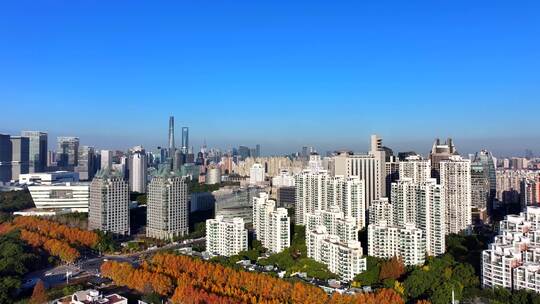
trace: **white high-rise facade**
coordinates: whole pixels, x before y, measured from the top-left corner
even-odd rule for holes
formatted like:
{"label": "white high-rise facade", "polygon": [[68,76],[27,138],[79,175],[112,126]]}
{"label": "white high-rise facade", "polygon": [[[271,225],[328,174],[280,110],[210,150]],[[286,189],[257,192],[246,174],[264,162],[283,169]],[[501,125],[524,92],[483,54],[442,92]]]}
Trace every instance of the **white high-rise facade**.
{"label": "white high-rise facade", "polygon": [[250,169],[250,184],[255,185],[262,183],[265,181],[265,169],[262,164],[258,163],[255,163]]}
{"label": "white high-rise facade", "polygon": [[313,171],[309,170],[305,170],[295,177],[296,191],[296,204],[295,208],[296,216],[296,223],[300,225],[306,225],[309,214],[318,211],[329,210],[331,206],[338,206],[345,216],[354,218],[354,219],[359,230],[365,227],[365,206],[364,197],[365,187],[364,182],[357,177],[330,176],[327,171],[323,170]]}
{"label": "white high-rise facade", "polygon": [[274,200],[270,200],[267,193],[260,193],[258,197],[253,197],[253,225],[255,232],[256,239],[261,241],[263,247],[267,248],[271,252],[278,253],[290,246],[290,219],[285,208],[276,208],[276,204]]}
{"label": "white high-rise facade", "polygon": [[206,251],[213,255],[231,256],[236,255],[242,251],[248,250],[248,232],[244,226],[244,222],[242,218],[233,218],[229,220],[225,220],[222,216],[218,216],[214,219],[208,219],[206,222]]}
{"label": "white high-rise facade", "polygon": [[356,241],[352,241],[344,242],[336,235],[329,234],[324,226],[319,226],[313,231],[309,232],[307,239],[307,245],[308,257],[312,258],[317,261],[327,265],[329,270],[339,276],[341,279],[351,281],[358,274],[366,270],[367,265],[366,260],[363,256],[363,252],[360,242]]}
{"label": "white high-rise facade", "polygon": [[383,222],[376,225],[368,225],[368,255],[380,258],[390,258],[396,256],[402,258],[405,265],[421,265],[425,262],[426,246],[426,240],[423,230],[416,228],[414,224],[408,224],[401,228],[396,226],[388,226]]}
{"label": "white high-rise facade", "polygon": [[385,167],[380,158],[370,154],[354,154],[346,152],[341,152],[336,156],[334,158],[334,175],[338,176],[357,177],[364,183],[365,190],[364,195],[364,208],[367,209],[372,201],[381,197],[384,197],[383,193],[385,192],[385,178],[383,174]]}
{"label": "white high-rise facade", "polygon": [[147,183],[147,158],[145,150],[142,146],[137,146],[131,149],[129,159],[129,182],[131,191],[141,193],[146,193]]}
{"label": "white high-rise facade", "polygon": [[317,211],[308,215],[306,226],[306,236],[308,236],[311,231],[315,231],[318,226],[324,226],[329,234],[333,235],[337,235],[342,242],[354,241],[358,240],[358,229],[354,218],[344,215],[337,206],[332,206],[329,210]]}
{"label": "white high-rise facade", "polygon": [[464,159],[459,156],[452,156],[447,160],[440,161],[440,181],[446,206],[446,230],[447,234],[458,233],[469,230],[471,227],[472,218],[471,205],[471,161],[468,159]]}
{"label": "white high-rise facade", "polygon": [[158,175],[154,176],[148,186],[147,215],[147,221],[146,234],[148,237],[171,240],[175,237],[187,235],[189,226],[188,219],[189,210],[188,209],[188,186],[185,178],[166,172],[160,172]]}
{"label": "white high-rise facade", "polygon": [[502,287],[512,289],[524,289],[539,293],[540,291],[540,207],[532,206],[528,206],[524,212],[518,215],[507,215],[504,220],[500,222],[499,233],[487,249],[482,252],[482,277],[481,279],[483,288],[491,288]]}
{"label": "white high-rise facade", "polygon": [[409,178],[415,183],[424,181],[431,178],[431,164],[430,160],[426,160],[422,159],[418,156],[411,156],[405,159],[407,160],[399,163],[399,175],[400,179],[405,178]]}
{"label": "white high-rise facade", "polygon": [[374,200],[371,205],[369,209],[369,218],[368,223],[371,224],[375,224],[375,225],[384,221],[387,225],[394,226],[393,217],[394,214],[393,209],[393,205],[390,203],[388,198],[379,198],[378,200]]}
{"label": "white high-rise facade", "polygon": [[100,153],[100,158],[101,168],[102,170],[105,169],[111,170],[112,169],[113,157],[113,152],[109,150],[101,150]]}
{"label": "white high-rise facade", "polygon": [[89,230],[96,229],[121,235],[130,235],[129,208],[129,188],[128,184],[118,173],[107,170],[101,170],[94,178],[90,185],[89,220]]}

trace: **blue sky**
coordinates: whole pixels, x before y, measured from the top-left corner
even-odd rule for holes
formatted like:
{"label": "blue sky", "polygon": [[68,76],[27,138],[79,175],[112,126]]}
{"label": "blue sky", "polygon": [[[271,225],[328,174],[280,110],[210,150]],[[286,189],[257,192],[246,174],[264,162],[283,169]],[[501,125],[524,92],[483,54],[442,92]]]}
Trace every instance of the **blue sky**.
{"label": "blue sky", "polygon": [[380,134],[388,145],[398,150],[412,149],[426,153],[435,137],[454,137],[459,149],[467,153],[487,146],[499,154],[520,153],[527,147],[540,154],[540,139],[537,114],[540,105],[540,1],[161,1],[58,1],[6,1],[0,4],[0,132],[17,133],[23,129],[46,130],[53,136],[62,135],[80,136],[83,143],[107,148],[122,148],[142,144],[150,148],[165,144],[168,115],[175,115],[178,131],[181,125],[190,125],[192,143],[197,147],[205,139],[210,146],[227,147],[260,143],[267,154],[297,151],[303,145],[311,145],[323,151],[341,148],[366,150],[370,133]]}

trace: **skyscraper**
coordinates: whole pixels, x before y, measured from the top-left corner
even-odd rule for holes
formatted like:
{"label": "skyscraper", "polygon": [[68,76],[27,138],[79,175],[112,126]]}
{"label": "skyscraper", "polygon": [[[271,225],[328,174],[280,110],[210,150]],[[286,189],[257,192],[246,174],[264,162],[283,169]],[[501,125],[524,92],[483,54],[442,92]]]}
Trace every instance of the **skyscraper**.
{"label": "skyscraper", "polygon": [[432,149],[430,153],[430,157],[432,169],[432,177],[439,179],[440,175],[440,162],[449,159],[453,155],[458,155],[457,149],[455,147],[451,138],[448,138],[446,142],[442,145],[439,138],[437,138],[433,144]]}
{"label": "skyscraper", "polygon": [[10,136],[5,134],[0,134],[0,182],[9,182],[11,179],[11,170],[12,148],[11,143]]}
{"label": "skyscraper", "polygon": [[[169,158],[174,158],[175,147],[174,132],[174,116],[170,116],[169,121],[169,132],[168,136],[169,150]],[[172,162],[169,162],[170,165],[172,165]]]}
{"label": "skyscraper", "polygon": [[182,145],[181,149],[183,154],[187,154],[188,153],[189,145],[189,128],[187,127],[182,127]]}
{"label": "skyscraper", "polygon": [[18,180],[20,174],[24,174],[29,173],[29,140],[27,137],[15,136],[11,136],[12,155],[11,166],[11,180]]}
{"label": "skyscraper", "polygon": [[58,159],[57,157],[58,166],[64,169],[72,169],[79,164],[78,163],[79,137],[57,137],[57,153]]}
{"label": "skyscraper", "polygon": [[142,193],[146,193],[147,179],[147,159],[145,149],[141,146],[136,146],[130,150],[129,161],[128,168],[129,166],[129,180],[130,190],[134,192]]}
{"label": "skyscraper", "polygon": [[30,164],[29,169],[30,173],[40,172],[44,172],[47,166],[47,157],[48,135],[46,132],[36,131],[22,131],[21,136],[29,138],[29,154]]}
{"label": "skyscraper", "polygon": [[172,173],[166,168],[162,168],[152,179],[148,186],[147,221],[146,236],[161,239],[173,239],[174,237],[183,236],[188,234],[188,188],[185,178]]}
{"label": "skyscraper", "polygon": [[75,172],[78,172],[80,180],[92,180],[95,173],[97,169],[96,164],[96,160],[95,151],[93,147],[87,146],[83,146],[79,148],[78,165],[75,169]]}
{"label": "skyscraper", "polygon": [[113,153],[112,151],[108,150],[101,150],[100,155],[101,170],[110,170],[112,169]]}
{"label": "skyscraper", "polygon": [[464,230],[469,230],[472,221],[471,206],[471,163],[469,159],[464,159],[459,156],[453,156],[446,160],[440,162],[440,182],[446,206],[446,228],[447,234],[454,233],[459,233]]}
{"label": "skyscraper", "polygon": [[100,170],[92,181],[90,185],[89,218],[89,230],[96,229],[121,235],[130,235],[129,206],[129,187],[119,172],[113,172],[110,170]]}

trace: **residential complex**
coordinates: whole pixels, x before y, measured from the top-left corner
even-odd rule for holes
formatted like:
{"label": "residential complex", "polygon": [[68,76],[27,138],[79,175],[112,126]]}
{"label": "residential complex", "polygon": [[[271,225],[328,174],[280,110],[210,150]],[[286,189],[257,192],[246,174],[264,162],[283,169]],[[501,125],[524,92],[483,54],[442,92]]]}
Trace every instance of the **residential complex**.
{"label": "residential complex", "polygon": [[488,249],[482,252],[482,287],[489,288],[501,287],[515,289],[527,289],[536,292],[540,292],[540,248],[540,207],[530,206],[523,212],[518,215],[508,215],[500,223],[499,233],[490,245]]}
{"label": "residential complex", "polygon": [[471,160],[464,159],[459,156],[452,156],[445,160],[440,162],[440,184],[446,207],[446,230],[447,234],[454,233],[458,233],[470,230],[472,221],[471,198]]}
{"label": "residential complex", "polygon": [[305,225],[307,221],[308,214],[318,211],[327,210],[332,206],[338,206],[345,216],[353,217],[359,230],[365,227],[365,209],[364,182],[357,177],[332,176],[325,170],[315,171],[305,170],[295,177],[296,191],[295,218],[296,224]]}
{"label": "residential complex", "polygon": [[400,257],[405,265],[421,265],[425,262],[426,248],[426,238],[423,230],[416,228],[414,224],[406,224],[403,228],[395,226],[389,226],[384,221],[379,223],[368,226],[368,255],[370,256],[387,259],[395,256]]}
{"label": "residential complex", "polygon": [[214,219],[208,219],[206,222],[206,251],[212,255],[230,256],[238,254],[240,252],[248,249],[248,232],[244,225],[244,220],[241,218],[235,218],[228,220],[224,219],[222,216],[218,216]]}
{"label": "residential complex", "polygon": [[339,276],[341,279],[351,281],[358,274],[366,270],[367,265],[366,258],[364,258],[362,248],[360,242],[351,240],[346,242],[343,241],[336,235],[329,234],[325,226],[319,226],[313,231],[309,232],[306,239],[308,256],[309,257],[328,266],[329,270]]}
{"label": "residential complex", "polygon": [[278,253],[290,246],[290,219],[285,208],[276,208],[276,203],[274,200],[270,200],[267,193],[260,193],[258,197],[253,197],[253,225],[256,239],[261,241],[263,247],[267,248],[271,252]]}

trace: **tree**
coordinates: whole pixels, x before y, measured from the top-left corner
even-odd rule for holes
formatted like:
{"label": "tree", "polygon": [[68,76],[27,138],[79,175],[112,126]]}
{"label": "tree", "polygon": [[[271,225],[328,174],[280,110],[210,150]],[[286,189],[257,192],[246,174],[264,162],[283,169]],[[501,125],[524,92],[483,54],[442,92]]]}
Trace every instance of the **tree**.
{"label": "tree", "polygon": [[400,278],[405,272],[405,267],[403,263],[402,259],[395,256],[389,260],[382,263],[380,272],[379,277],[380,280],[383,281],[387,279],[392,279],[396,280]]}
{"label": "tree", "polygon": [[40,304],[47,303],[48,300],[44,283],[40,280],[38,280],[33,290],[33,292],[29,302],[32,304]]}

